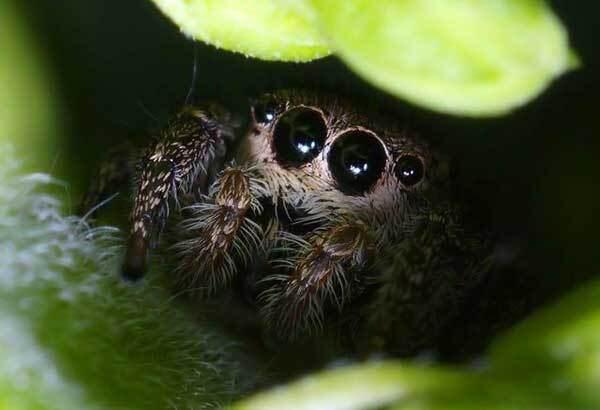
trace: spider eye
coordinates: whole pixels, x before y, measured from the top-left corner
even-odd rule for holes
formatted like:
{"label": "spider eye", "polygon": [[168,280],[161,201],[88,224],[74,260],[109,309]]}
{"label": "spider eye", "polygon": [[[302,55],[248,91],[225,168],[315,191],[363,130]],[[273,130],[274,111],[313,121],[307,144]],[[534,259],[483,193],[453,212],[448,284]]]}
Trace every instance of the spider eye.
{"label": "spider eye", "polygon": [[363,194],[371,188],[380,177],[386,165],[386,153],[381,141],[371,133],[363,131],[349,131],[338,137],[332,145],[328,155],[329,168],[341,191],[351,195],[358,195]]}
{"label": "spider eye", "polygon": [[267,124],[274,120],[277,112],[277,106],[276,102],[271,99],[267,99],[257,103],[252,109],[254,120],[258,123]]}
{"label": "spider eye", "polygon": [[424,165],[422,160],[418,157],[414,155],[402,155],[398,161],[395,168],[395,172],[397,177],[404,186],[410,187],[420,182],[424,176]]}
{"label": "spider eye", "polygon": [[300,165],[310,161],[316,157],[322,150],[327,134],[327,128],[323,117],[321,113],[313,109],[304,107],[298,107],[290,110],[283,114],[278,120],[273,133],[273,143],[277,159],[280,163],[288,165]]}

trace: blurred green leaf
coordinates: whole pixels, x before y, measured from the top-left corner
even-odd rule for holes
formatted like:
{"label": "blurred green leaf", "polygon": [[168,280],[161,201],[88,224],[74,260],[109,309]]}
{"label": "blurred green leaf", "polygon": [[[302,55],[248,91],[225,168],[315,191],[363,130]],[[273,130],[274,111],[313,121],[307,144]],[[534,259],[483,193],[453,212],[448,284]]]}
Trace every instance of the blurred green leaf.
{"label": "blurred green leaf", "polygon": [[0,144],[0,305],[0,409],[99,409],[202,408],[230,402],[257,380],[254,369],[226,334],[201,320],[200,315],[188,315],[167,290],[151,282],[132,284],[123,283],[116,273],[116,231],[109,228],[89,228],[82,219],[61,216],[61,201],[45,193],[48,185],[57,183],[44,174],[22,175],[13,152]]}
{"label": "blurred green leaf", "polygon": [[480,409],[567,410],[594,410],[600,408],[600,393],[598,386],[600,377],[600,281],[590,283],[552,306],[544,309],[508,332],[495,343],[489,354],[489,361],[479,368],[457,368],[390,361],[357,365],[323,372],[254,396],[239,403],[234,409],[247,410],[272,408],[293,410],[302,409],[361,409],[381,408],[403,410],[476,410]]}
{"label": "blurred green leaf", "polygon": [[226,49],[269,60],[304,61],[327,55],[330,48],[356,72],[376,86],[419,105],[446,113],[468,116],[489,116],[502,114],[526,103],[538,95],[557,77],[578,64],[576,56],[569,49],[565,28],[543,0],[463,0],[450,2],[441,0],[385,0],[377,2],[366,0],[326,0],[286,1],[264,0],[249,2],[234,0],[152,0],[190,36]]}
{"label": "blurred green leaf", "polygon": [[61,110],[60,103],[52,86],[53,82],[40,51],[33,41],[25,20],[19,12],[17,3],[12,0],[2,0],[0,4],[0,48],[1,52],[0,65],[0,133],[0,143],[8,141],[17,149],[17,153],[22,158],[28,158],[30,164],[35,164],[37,169],[47,169],[52,162],[57,151],[57,147],[60,143],[61,125],[58,119]]}
{"label": "blurred green leaf", "polygon": [[298,410],[302,409],[345,410],[391,409],[404,410],[490,410],[511,409],[546,410],[551,409],[569,410],[573,408],[571,401],[558,395],[549,394],[547,389],[541,389],[533,382],[529,386],[494,377],[487,371],[464,370],[437,366],[426,366],[395,361],[386,361],[378,363],[370,363],[337,369],[309,376],[283,387],[278,387],[245,400],[233,407],[234,410],[258,410],[267,409]]}
{"label": "blurred green leaf", "polygon": [[531,383],[545,384],[554,392],[568,397],[577,402],[577,408],[600,408],[600,392],[598,388],[600,381],[600,281],[592,281],[570,294],[558,303],[541,311],[515,328],[497,341],[491,349],[492,368],[497,375],[508,378],[516,376]]}
{"label": "blurred green leaf", "polygon": [[345,367],[306,377],[283,388],[279,387],[246,400],[233,407],[235,410],[292,409],[359,409],[376,408],[418,395],[429,393],[437,386],[444,385],[449,386],[461,382],[460,375],[458,381],[455,373],[449,371],[410,367],[399,362],[389,361],[378,363],[372,363],[360,366]]}
{"label": "blurred green leaf", "polygon": [[325,56],[330,52],[327,45],[312,23],[311,12],[301,1],[263,0],[246,1],[240,0],[153,0],[155,4],[181,28],[187,35],[218,47],[267,60],[296,61],[306,61]]}
{"label": "blurred green leaf", "polygon": [[433,0],[386,0],[375,2],[364,0],[310,0],[316,11],[324,31],[337,54],[355,71],[369,81],[385,90],[425,107],[452,114],[478,116],[502,114],[529,101],[545,89],[552,80],[573,66],[574,61],[569,51],[567,37],[564,27],[546,4],[539,0],[465,0],[455,1]]}

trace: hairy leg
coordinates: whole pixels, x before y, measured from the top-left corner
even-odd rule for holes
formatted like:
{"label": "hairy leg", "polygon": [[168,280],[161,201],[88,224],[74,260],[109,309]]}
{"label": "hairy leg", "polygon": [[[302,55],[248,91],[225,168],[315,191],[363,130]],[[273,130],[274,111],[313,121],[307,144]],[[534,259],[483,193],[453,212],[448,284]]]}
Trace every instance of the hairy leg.
{"label": "hairy leg", "polygon": [[237,271],[247,266],[259,253],[264,251],[265,239],[264,228],[248,217],[251,212],[253,217],[259,216],[263,209],[259,199],[269,196],[266,184],[254,174],[255,168],[230,167],[225,169],[212,186],[205,200],[185,208],[186,217],[178,226],[179,235],[184,237],[173,246],[177,258],[176,271],[178,279],[185,281],[189,285],[200,286],[207,290],[203,293],[212,294],[229,283]]}
{"label": "hairy leg", "polygon": [[110,150],[100,164],[97,171],[93,176],[87,191],[79,204],[78,215],[92,217],[94,217],[99,206],[113,195],[125,189],[128,189],[133,173],[133,163],[134,149],[132,144],[128,141]]}
{"label": "hairy leg", "polygon": [[309,334],[321,330],[326,308],[333,308],[339,312],[349,302],[360,287],[356,285],[360,280],[358,275],[369,266],[374,252],[374,247],[366,226],[358,221],[342,221],[326,229],[310,234],[306,240],[291,234],[282,234],[281,243],[285,254],[292,250],[294,255],[274,261],[275,267],[286,270],[287,274],[275,275],[265,278],[269,288],[262,293],[260,298],[263,304],[262,313],[266,324],[280,336],[293,339],[301,337],[303,332]]}
{"label": "hairy leg", "polygon": [[227,139],[233,139],[233,130],[225,124],[227,115],[220,113],[214,109],[204,110],[192,107],[185,107],[161,132],[151,145],[142,152],[136,165],[135,191],[130,220],[130,232],[123,269],[123,276],[133,279],[142,276],[147,269],[147,261],[149,249],[157,245],[158,237],[166,222],[172,206],[179,206],[178,197],[192,195],[205,189],[212,174],[220,167],[225,155]]}

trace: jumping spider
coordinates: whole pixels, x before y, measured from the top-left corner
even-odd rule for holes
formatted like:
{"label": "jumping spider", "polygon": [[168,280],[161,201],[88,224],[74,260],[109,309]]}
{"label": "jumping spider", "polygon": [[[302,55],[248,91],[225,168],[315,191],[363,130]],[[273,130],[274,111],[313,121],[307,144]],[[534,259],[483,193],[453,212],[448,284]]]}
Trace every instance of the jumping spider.
{"label": "jumping spider", "polygon": [[283,338],[294,339],[317,333],[332,323],[355,334],[368,335],[368,344],[405,354],[436,343],[450,323],[456,320],[465,296],[490,268],[490,239],[480,230],[469,228],[464,205],[457,201],[448,164],[422,138],[394,124],[389,118],[377,118],[336,97],[299,91],[285,91],[265,95],[251,103],[249,126],[240,138],[228,112],[217,106],[186,106],[131,162],[115,155],[101,168],[82,206],[89,210],[127,177],[133,180],[133,201],[128,242],[123,267],[123,276],[137,279],[146,273],[150,251],[159,247],[174,261],[168,274],[209,297],[238,284],[256,307],[265,329]]}

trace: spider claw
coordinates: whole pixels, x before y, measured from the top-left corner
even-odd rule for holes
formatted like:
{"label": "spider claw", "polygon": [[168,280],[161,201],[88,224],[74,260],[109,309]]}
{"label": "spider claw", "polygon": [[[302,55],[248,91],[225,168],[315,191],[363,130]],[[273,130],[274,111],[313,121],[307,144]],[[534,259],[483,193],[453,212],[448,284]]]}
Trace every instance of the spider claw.
{"label": "spider claw", "polygon": [[136,281],[142,278],[146,273],[148,269],[148,248],[149,250],[148,241],[140,234],[133,234],[129,239],[125,256],[121,271],[121,276],[125,279],[131,281]]}

